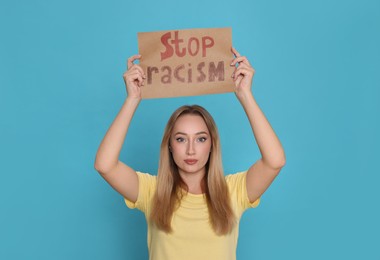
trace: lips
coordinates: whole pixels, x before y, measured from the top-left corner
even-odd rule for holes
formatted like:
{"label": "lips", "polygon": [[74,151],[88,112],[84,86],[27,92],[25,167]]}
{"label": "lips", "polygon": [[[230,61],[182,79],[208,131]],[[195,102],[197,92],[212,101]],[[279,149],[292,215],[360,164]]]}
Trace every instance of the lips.
{"label": "lips", "polygon": [[195,162],[196,164],[198,160],[194,159],[187,159],[185,160],[184,160],[186,164],[191,165],[195,164]]}

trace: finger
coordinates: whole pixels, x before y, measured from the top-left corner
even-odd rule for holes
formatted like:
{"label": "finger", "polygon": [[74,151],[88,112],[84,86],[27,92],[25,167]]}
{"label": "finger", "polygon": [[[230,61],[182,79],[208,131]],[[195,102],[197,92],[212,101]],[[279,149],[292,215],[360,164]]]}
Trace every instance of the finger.
{"label": "finger", "polygon": [[237,57],[232,61],[231,66],[233,66],[237,63],[244,63],[248,65],[250,65],[249,61],[248,60],[245,56],[241,56]]}
{"label": "finger", "polygon": [[143,80],[143,78],[140,72],[136,70],[137,71],[129,71],[123,75],[125,81],[128,82],[133,82],[139,79],[139,78]]}
{"label": "finger", "polygon": [[141,87],[142,86],[144,81],[142,77],[140,76],[138,76],[137,79],[138,86]]}
{"label": "finger", "polygon": [[236,64],[238,64],[239,65],[235,66],[234,65],[235,69],[244,68],[253,70],[253,67],[246,63],[241,62]]}
{"label": "finger", "polygon": [[137,70],[129,72],[126,76],[128,79],[132,79],[133,80],[137,78],[138,77],[143,78],[142,73],[141,75],[140,71]]}
{"label": "finger", "polygon": [[241,74],[245,75],[252,74],[252,75],[254,74],[254,70],[250,68],[237,68],[236,72],[235,70],[235,75],[237,74]]}
{"label": "finger", "polygon": [[241,56],[239,52],[233,47],[231,47],[231,49],[232,53],[236,56],[234,57],[238,57]]}
{"label": "finger", "polygon": [[233,80],[235,84],[236,87],[240,86],[240,82],[244,79],[242,78],[244,77],[241,76],[237,77],[237,78]]}
{"label": "finger", "polygon": [[131,81],[129,82],[132,82],[138,85],[139,86],[143,85],[143,81],[144,81],[142,77],[140,76],[142,75],[137,74],[136,75],[135,74],[133,78],[132,76],[129,80]]}
{"label": "finger", "polygon": [[235,67],[235,69],[233,73],[233,75],[236,74],[238,74],[244,71],[245,72],[251,73],[254,74],[254,69],[252,67],[242,64],[241,64],[237,67]]}
{"label": "finger", "polygon": [[244,78],[244,76],[243,75],[239,75],[234,78],[233,79],[234,82],[236,87],[240,85],[240,83]]}
{"label": "finger", "polygon": [[129,71],[133,71],[135,70],[140,72],[143,78],[145,78],[145,73],[143,69],[138,65],[137,64],[133,64],[131,68],[130,67]]}
{"label": "finger", "polygon": [[124,73],[123,76],[125,78],[129,77],[129,75],[132,75],[136,73],[140,74],[143,77],[141,78],[146,78],[145,75],[144,71],[143,70],[139,65],[133,64],[133,66]]}
{"label": "finger", "polygon": [[249,75],[253,75],[254,73],[254,71],[246,68],[240,68],[238,69],[237,69],[233,75],[234,80],[236,80],[237,77],[242,76],[244,77]]}
{"label": "finger", "polygon": [[128,58],[127,63],[127,68],[130,69],[134,64],[132,63],[136,60],[141,58],[141,55],[139,54],[135,55],[134,55]]}

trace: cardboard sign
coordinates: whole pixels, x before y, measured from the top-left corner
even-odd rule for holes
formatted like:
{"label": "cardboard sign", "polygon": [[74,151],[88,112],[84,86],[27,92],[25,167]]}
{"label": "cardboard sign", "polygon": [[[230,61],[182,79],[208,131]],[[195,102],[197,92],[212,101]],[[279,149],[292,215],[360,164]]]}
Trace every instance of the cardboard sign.
{"label": "cardboard sign", "polygon": [[231,51],[232,43],[232,37],[231,28],[216,28],[214,29],[193,29],[138,33],[139,54],[141,54],[140,65],[144,70],[146,77],[144,86],[142,86],[142,98],[156,98],[200,95],[217,93],[234,92],[234,83],[231,77],[235,67],[229,65],[233,59],[233,55]]}

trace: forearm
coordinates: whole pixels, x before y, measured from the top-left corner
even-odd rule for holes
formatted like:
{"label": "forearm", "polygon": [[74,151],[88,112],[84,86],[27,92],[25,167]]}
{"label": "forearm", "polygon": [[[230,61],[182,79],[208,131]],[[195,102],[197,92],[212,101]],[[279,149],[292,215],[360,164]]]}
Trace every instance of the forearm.
{"label": "forearm", "polygon": [[120,152],[126,136],[131,121],[140,101],[139,99],[127,98],[118,114],[108,130],[100,145],[96,155],[95,166],[96,169],[105,172],[111,169],[118,163]]}
{"label": "forearm", "polygon": [[251,127],[262,157],[263,163],[264,163],[272,168],[281,168],[285,163],[285,154],[282,146],[279,140],[267,119],[258,105],[251,92],[245,94],[240,96],[239,100],[243,107],[250,123]]}

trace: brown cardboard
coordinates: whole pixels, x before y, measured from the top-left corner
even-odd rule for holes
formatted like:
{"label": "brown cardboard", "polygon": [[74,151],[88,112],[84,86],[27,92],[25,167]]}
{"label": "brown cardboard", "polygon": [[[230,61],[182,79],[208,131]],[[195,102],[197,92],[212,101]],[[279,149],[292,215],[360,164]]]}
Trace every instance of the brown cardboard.
{"label": "brown cardboard", "polygon": [[231,51],[232,43],[232,37],[231,28],[213,28],[211,29],[195,29],[149,32],[142,32],[138,33],[138,42],[139,52],[142,56],[140,60],[140,65],[144,70],[146,77],[142,92],[142,99],[167,97],[190,96],[219,93],[234,92],[234,83],[231,77],[235,67],[229,65],[234,58]]}

